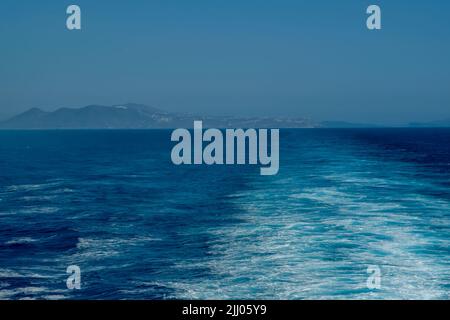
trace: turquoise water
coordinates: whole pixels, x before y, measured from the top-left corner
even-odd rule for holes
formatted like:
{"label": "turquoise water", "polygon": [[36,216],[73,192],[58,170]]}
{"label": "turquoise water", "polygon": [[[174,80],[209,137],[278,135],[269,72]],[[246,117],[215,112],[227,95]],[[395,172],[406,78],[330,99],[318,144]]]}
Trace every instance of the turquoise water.
{"label": "turquoise water", "polygon": [[[174,166],[170,159],[170,131],[0,131],[0,299],[172,299],[176,298],[211,299],[432,299],[448,299],[450,288],[450,129],[357,129],[351,130],[281,130],[280,137],[280,170],[277,176],[260,176],[258,166]],[[81,270],[81,290],[69,290],[66,286],[66,267],[77,264]],[[378,266],[381,271],[381,288],[369,289],[366,284],[368,266]]]}

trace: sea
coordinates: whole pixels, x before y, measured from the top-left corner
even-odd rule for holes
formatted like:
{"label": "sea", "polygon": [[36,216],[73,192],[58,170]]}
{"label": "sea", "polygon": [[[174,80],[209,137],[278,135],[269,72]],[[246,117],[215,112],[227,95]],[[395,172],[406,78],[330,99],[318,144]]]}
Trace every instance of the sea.
{"label": "sea", "polygon": [[[280,170],[276,176],[261,176],[259,165],[174,165],[171,161],[171,130],[90,130],[0,131],[0,299],[424,299],[450,299],[450,129],[379,128],[375,129],[288,129],[280,131]],[[79,266],[80,289],[69,289],[67,283],[72,274],[67,272],[69,266]]]}

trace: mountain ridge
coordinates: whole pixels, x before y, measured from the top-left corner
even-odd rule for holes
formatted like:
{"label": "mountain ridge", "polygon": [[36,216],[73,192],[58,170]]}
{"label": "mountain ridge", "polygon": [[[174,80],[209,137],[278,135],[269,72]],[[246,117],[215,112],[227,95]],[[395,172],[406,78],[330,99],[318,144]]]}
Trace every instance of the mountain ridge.
{"label": "mountain ridge", "polygon": [[184,127],[191,128],[196,120],[203,121],[204,127],[229,128],[235,127],[260,128],[305,128],[320,127],[319,123],[304,118],[274,117],[233,117],[199,116],[177,113],[166,112],[154,107],[133,103],[108,106],[100,105],[90,105],[78,108],[60,108],[54,111],[47,111],[37,108],[32,108],[9,119],[0,123],[0,129],[123,129],[164,129]]}
{"label": "mountain ridge", "polygon": [[[326,121],[318,122],[300,117],[264,117],[202,116],[190,114],[167,112],[155,107],[135,103],[117,104],[109,106],[93,104],[78,108],[72,108],[62,107],[50,112],[34,107],[8,119],[0,122],[0,130],[27,130],[78,129],[157,129],[192,128],[194,121],[203,121],[203,127],[226,128],[348,128],[384,128],[390,126],[362,123],[354,123],[342,121]],[[425,128],[450,127],[450,119],[432,122],[412,122],[405,125],[396,127]]]}

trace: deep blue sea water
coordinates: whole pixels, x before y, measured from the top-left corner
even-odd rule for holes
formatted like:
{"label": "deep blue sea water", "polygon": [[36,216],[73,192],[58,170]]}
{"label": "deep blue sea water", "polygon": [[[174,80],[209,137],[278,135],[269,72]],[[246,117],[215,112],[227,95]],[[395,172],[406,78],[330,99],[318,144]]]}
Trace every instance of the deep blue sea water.
{"label": "deep blue sea water", "polygon": [[[280,131],[280,172],[274,176],[259,176],[259,166],[174,166],[170,159],[170,130],[135,131],[0,131],[0,299],[172,299],[176,298],[233,299],[357,299],[361,298],[448,299],[450,290],[450,129],[300,129]],[[67,290],[66,267],[77,264],[81,269],[81,290]],[[372,264],[381,269],[381,289],[367,289],[367,269]]]}

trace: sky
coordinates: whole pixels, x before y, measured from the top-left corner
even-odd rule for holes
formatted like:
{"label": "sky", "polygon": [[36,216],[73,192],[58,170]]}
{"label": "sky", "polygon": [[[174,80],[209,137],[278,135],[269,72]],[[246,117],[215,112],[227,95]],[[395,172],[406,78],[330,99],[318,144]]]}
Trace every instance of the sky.
{"label": "sky", "polygon": [[[69,1],[1,0],[0,8],[0,119],[34,107],[51,110],[61,107],[79,107],[92,104],[110,105],[131,102],[147,104],[167,111],[195,113],[209,115],[306,117],[319,121],[327,120],[387,124],[450,119],[450,1],[434,0],[369,0],[317,0],[313,1],[291,0],[145,0],[139,1],[73,0]],[[82,31],[69,31],[66,27],[66,8],[71,4],[79,5],[82,13]],[[382,30],[371,31],[366,28],[366,8],[372,4],[380,5],[382,12]]]}

